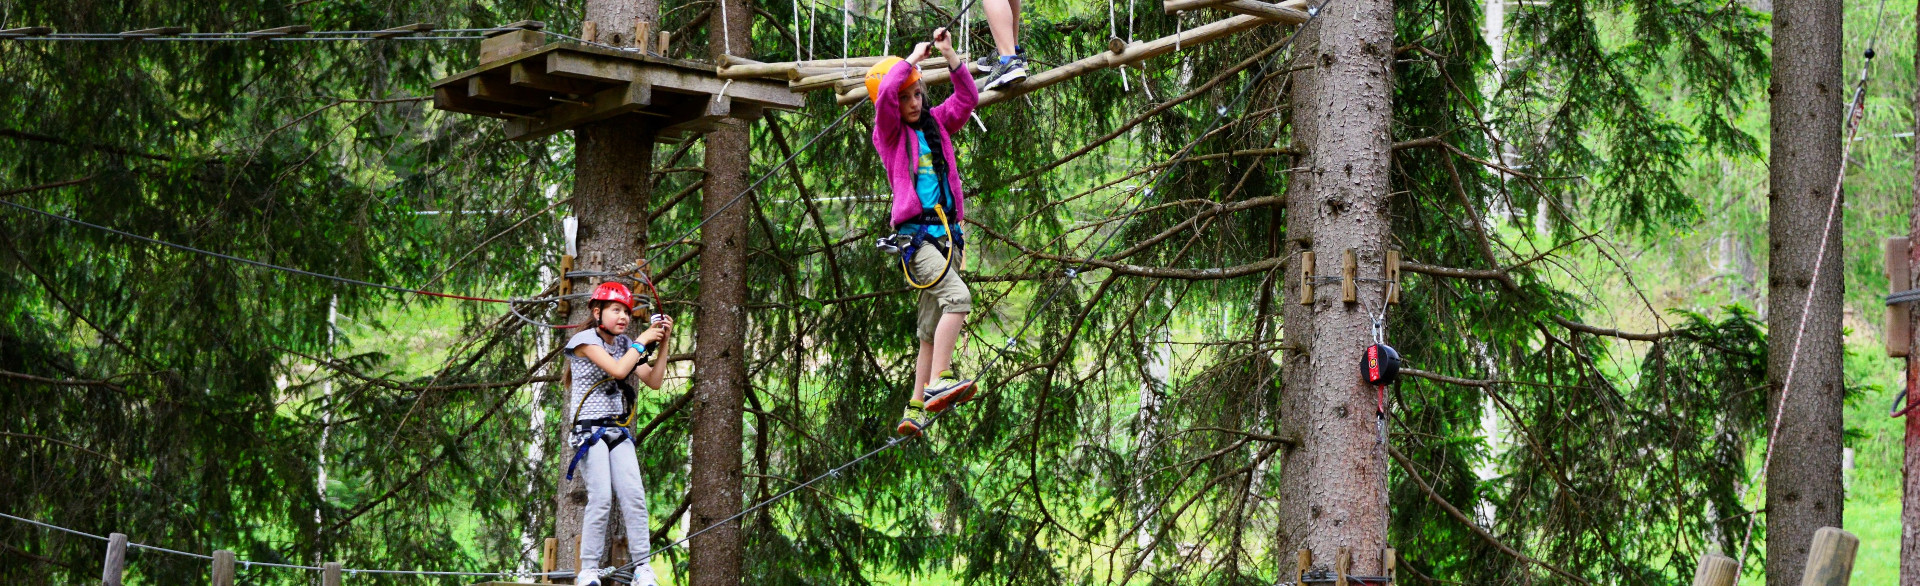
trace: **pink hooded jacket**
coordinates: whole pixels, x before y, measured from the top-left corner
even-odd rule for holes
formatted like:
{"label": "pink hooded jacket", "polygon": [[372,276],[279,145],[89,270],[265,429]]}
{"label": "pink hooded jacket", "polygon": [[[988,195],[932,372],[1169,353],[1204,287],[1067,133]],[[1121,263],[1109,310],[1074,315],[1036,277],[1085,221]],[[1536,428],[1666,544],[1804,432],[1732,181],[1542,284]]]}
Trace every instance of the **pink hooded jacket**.
{"label": "pink hooded jacket", "polygon": [[[880,82],[881,98],[875,101],[876,114],[873,133],[873,143],[880,156],[893,192],[891,224],[896,227],[920,215],[923,210],[915,185],[915,176],[918,166],[918,144],[912,128],[902,121],[898,99],[884,99],[897,95],[913,66],[904,60],[893,66]],[[964,216],[965,200],[951,135],[962,129],[978,103],[978,90],[965,63],[952,77],[953,94],[946,100],[926,112],[933,117],[941,134],[939,142],[941,154],[946,160],[954,205],[950,218],[956,229]]]}

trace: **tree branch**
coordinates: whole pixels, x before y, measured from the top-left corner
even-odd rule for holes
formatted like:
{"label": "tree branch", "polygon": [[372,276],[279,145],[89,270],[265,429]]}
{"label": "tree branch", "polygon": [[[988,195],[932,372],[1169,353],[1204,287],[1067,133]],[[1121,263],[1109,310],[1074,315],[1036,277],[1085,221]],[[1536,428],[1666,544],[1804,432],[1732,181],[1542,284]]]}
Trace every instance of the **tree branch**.
{"label": "tree branch", "polygon": [[1581,584],[1592,584],[1587,580],[1566,570],[1531,557],[1508,546],[1473,521],[1439,495],[1435,491],[1418,472],[1406,456],[1389,444],[1388,450],[1393,459],[1399,464],[1425,493],[1430,500],[1447,512],[1449,516],[1467,527],[1486,542],[1508,555],[1517,559],[1534,564]]}

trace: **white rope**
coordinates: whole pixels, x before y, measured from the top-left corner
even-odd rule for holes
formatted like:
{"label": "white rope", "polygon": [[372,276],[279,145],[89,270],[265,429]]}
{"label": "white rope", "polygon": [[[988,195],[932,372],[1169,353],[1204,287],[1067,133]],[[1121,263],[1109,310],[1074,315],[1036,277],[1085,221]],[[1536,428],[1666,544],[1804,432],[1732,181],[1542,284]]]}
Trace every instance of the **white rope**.
{"label": "white rope", "polygon": [[731,56],[730,43],[730,24],[728,16],[728,0],[716,0],[720,3],[722,24],[723,44],[723,54],[727,56]]}
{"label": "white rope", "polygon": [[[798,0],[792,0],[792,19],[793,27],[796,31],[799,23]],[[802,49],[800,40],[796,35],[794,39],[795,43],[795,56],[796,60],[802,59]],[[811,57],[803,57],[809,59]]]}
{"label": "white rope", "polygon": [[885,36],[883,42],[883,55],[890,55],[890,45],[892,30],[892,24],[893,0],[888,0],[885,13]]}
{"label": "white rope", "polygon": [[[368,569],[350,569],[342,568],[343,572],[355,573],[397,575],[458,576],[497,577],[550,577],[571,575],[573,572],[548,572],[542,573],[520,572],[468,572],[446,571]],[[0,517],[45,528],[108,542],[109,538],[38,521],[0,513]],[[255,566],[267,568],[290,569],[312,571],[323,571],[323,567],[239,560],[235,560],[237,564],[249,569]],[[204,560],[214,560],[212,556],[130,542],[126,545],[131,548],[150,550]]]}

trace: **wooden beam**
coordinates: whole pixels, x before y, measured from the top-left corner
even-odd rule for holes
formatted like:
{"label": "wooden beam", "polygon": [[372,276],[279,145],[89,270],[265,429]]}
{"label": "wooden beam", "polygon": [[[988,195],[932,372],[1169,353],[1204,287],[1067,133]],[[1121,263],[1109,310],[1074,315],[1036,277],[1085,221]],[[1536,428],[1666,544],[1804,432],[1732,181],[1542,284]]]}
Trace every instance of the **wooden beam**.
{"label": "wooden beam", "polygon": [[233,551],[227,550],[216,550],[213,555],[212,565],[210,575],[212,586],[234,586],[236,577],[235,568],[236,557]]}
{"label": "wooden beam", "polygon": [[504,25],[498,28],[503,30],[497,30],[486,33],[486,36],[493,36],[515,32],[514,30],[505,30],[506,29],[514,29],[532,31],[536,31],[543,30],[546,26],[545,22],[533,20],[523,20]]}
{"label": "wooden beam", "polygon": [[322,586],[342,586],[342,564],[339,562],[326,562],[323,566],[322,570],[321,581]]}
{"label": "wooden beam", "polygon": [[1299,301],[1300,305],[1312,305],[1314,301],[1315,287],[1314,281],[1315,277],[1315,253],[1311,251],[1302,251],[1300,255],[1300,286],[1301,296]]}
{"label": "wooden beam", "polygon": [[1227,0],[1167,0],[1163,5],[1163,9],[1166,14],[1174,14],[1180,12],[1196,10],[1213,7]]}
{"label": "wooden beam", "polygon": [[101,582],[104,586],[123,586],[123,580],[128,539],[124,533],[110,533],[106,551]]}
{"label": "wooden beam", "polygon": [[1288,7],[1284,4],[1271,4],[1257,0],[1228,0],[1218,5],[1220,9],[1245,15],[1252,15],[1287,24],[1297,24],[1305,22],[1310,16],[1301,9]]}
{"label": "wooden beam", "polygon": [[1801,586],[1848,586],[1852,569],[1860,540],[1851,533],[1835,527],[1822,527],[1816,531],[1808,553],[1805,572],[1801,581]]}
{"label": "wooden beam", "polygon": [[531,140],[547,136],[585,124],[610,118],[639,110],[653,103],[652,87],[645,83],[635,82],[594,93],[587,101],[592,105],[560,104],[543,112],[538,119],[521,118],[509,120],[504,128],[507,138],[514,140]]}
{"label": "wooden beam", "polygon": [[415,34],[429,32],[436,29],[436,25],[428,23],[416,23],[402,26],[384,29],[371,35],[373,38],[390,39]]}
{"label": "wooden beam", "polygon": [[550,92],[578,95],[588,95],[605,88],[604,84],[583,80],[561,77],[547,74],[541,65],[519,62],[510,64],[508,80],[511,85]]}
{"label": "wooden beam", "polygon": [[692,71],[663,67],[636,68],[631,74],[636,81],[642,80],[663,90],[695,94],[720,95],[724,92],[727,97],[756,102],[771,107],[786,109],[797,109],[805,103],[803,97],[795,94],[782,85],[760,81],[746,80],[727,81]]}
{"label": "wooden beam", "polygon": [[465,88],[457,88],[444,86],[434,89],[434,103],[437,110],[504,119],[511,119],[515,117],[501,110],[474,103],[474,100],[466,95]]}
{"label": "wooden beam", "polygon": [[312,30],[311,25],[291,25],[258,30],[245,33],[244,37],[253,40],[263,40],[281,37],[302,35]]}
{"label": "wooden beam", "polygon": [[38,26],[7,29],[0,29],[0,38],[27,37],[48,35],[53,32],[52,27]]}
{"label": "wooden beam", "polygon": [[497,77],[476,76],[468,79],[467,96],[482,100],[526,107],[538,110],[553,106],[554,102],[548,98],[549,94],[536,90],[514,86],[505,79]]}
{"label": "wooden beam", "polygon": [[[842,105],[847,105],[857,103],[868,98],[868,93],[864,83],[864,75],[860,80],[837,98],[837,102]],[[929,85],[941,84],[950,82],[952,72],[944,69],[923,72],[922,80]]]}
{"label": "wooden beam", "polygon": [[186,32],[186,27],[172,26],[132,30],[118,33],[118,36],[124,39],[133,40],[148,38],[174,36]]}
{"label": "wooden beam", "polygon": [[1718,554],[1709,553],[1701,556],[1691,586],[1734,586],[1738,576],[1738,563],[1730,557]]}
{"label": "wooden beam", "polygon": [[482,40],[479,56],[479,62],[485,64],[504,60],[515,55],[535,50],[544,44],[545,36],[537,31],[523,30],[516,30],[497,35],[490,36]]}
{"label": "wooden beam", "polygon": [[552,75],[610,84],[623,84],[633,80],[633,69],[625,63],[609,59],[602,59],[591,56],[566,52],[553,52],[546,55],[545,72]]}

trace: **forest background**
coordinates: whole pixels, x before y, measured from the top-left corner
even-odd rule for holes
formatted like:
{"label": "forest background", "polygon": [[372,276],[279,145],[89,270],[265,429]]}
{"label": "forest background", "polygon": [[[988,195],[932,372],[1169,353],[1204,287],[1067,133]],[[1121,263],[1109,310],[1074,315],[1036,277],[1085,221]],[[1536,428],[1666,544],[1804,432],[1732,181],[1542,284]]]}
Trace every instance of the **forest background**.
{"label": "forest background", "polygon": [[[1416,583],[1559,583],[1556,574],[1508,555],[1433,504],[1443,498],[1517,550],[1600,583],[1684,583],[1702,551],[1734,551],[1758,494],[1739,500],[1762,438],[1766,259],[1767,5],[1708,0],[1480,2],[1398,1],[1394,141],[1438,140],[1464,156],[1416,145],[1396,150],[1394,241],[1415,264],[1507,270],[1514,280],[1410,273],[1387,336],[1421,372],[1497,383],[1471,387],[1415,376],[1395,388],[1392,443],[1422,474],[1392,469],[1392,537]],[[973,202],[975,313],[960,368],[985,366],[1031,312],[1039,324],[986,373],[987,397],[918,441],[747,519],[748,574],[752,583],[1272,583],[1292,556],[1274,549],[1280,376],[1284,210],[1271,202],[1288,188],[1288,29],[1276,25],[1126,70],[1105,71],[988,109],[958,140]],[[530,569],[551,523],[554,483],[564,462],[550,331],[522,326],[494,305],[434,300],[292,276],[173,251],[11,209],[1,212],[0,512],[197,553],[229,548],[251,561],[473,571]],[[432,110],[427,83],[475,63],[476,42],[82,43],[10,40],[0,52],[0,191],[8,201],[172,242],[364,281],[493,296],[532,296],[554,279],[572,173],[570,136],[510,143],[496,122]],[[819,94],[805,110],[753,125],[753,174],[776,173],[754,196],[747,495],[756,501],[884,442],[908,389],[912,300],[870,240],[884,231],[884,189],[860,113],[782,170],[774,165],[840,113]],[[1848,0],[1844,57],[1850,84],[1869,39],[1879,39],[1866,121],[1850,160],[1845,215],[1849,406],[1846,526],[1863,538],[1856,583],[1892,583],[1898,570],[1900,425],[1881,414],[1899,386],[1899,364],[1882,356],[1881,239],[1905,233],[1913,198],[1914,1]],[[563,33],[580,28],[577,2],[0,2],[0,25],[110,32],[170,25],[217,32],[299,24],[364,31],[417,22],[475,28],[534,18]],[[753,52],[764,60],[905,52],[961,4],[901,2],[759,4]],[[1174,17],[1134,2],[1029,2],[1027,44],[1043,67],[1102,51],[1109,36],[1149,40],[1219,16]],[[9,521],[0,525],[0,582],[80,582],[97,573],[100,543]],[[670,412],[642,445],[658,544],[685,536],[687,422]],[[699,220],[699,141],[658,148],[653,234],[677,234]],[[665,240],[664,310],[682,317],[681,351],[690,351],[698,254]],[[702,57],[711,3],[664,1],[660,14],[680,56]],[[143,550],[130,561],[136,584],[203,580],[205,563]],[[642,397],[642,418],[670,411],[694,374],[683,363],[663,393]],[[306,583],[310,575],[252,567],[246,583]],[[683,577],[684,550],[654,561],[662,576]],[[1626,341],[1562,323],[1659,334]],[[1059,270],[1090,254],[1108,264],[1075,277]],[[976,8],[964,46],[988,47]],[[359,581],[462,584],[459,579],[354,578]],[[1192,161],[1164,164],[1195,139]]]}

